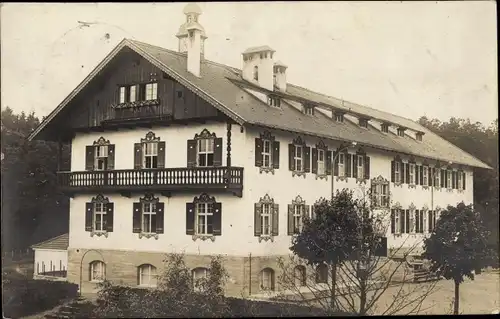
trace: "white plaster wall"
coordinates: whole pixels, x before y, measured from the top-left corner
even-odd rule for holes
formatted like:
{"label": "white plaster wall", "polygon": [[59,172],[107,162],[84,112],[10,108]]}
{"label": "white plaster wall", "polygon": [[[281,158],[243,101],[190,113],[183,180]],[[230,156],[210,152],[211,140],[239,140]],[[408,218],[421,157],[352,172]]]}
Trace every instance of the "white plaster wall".
{"label": "white plaster wall", "polygon": [[[42,271],[42,262],[45,266],[45,272],[51,271],[51,261],[52,263],[52,271],[67,270],[67,263],[68,255],[66,250],[60,250],[38,249],[34,249],[34,273],[37,274],[37,270],[40,274]],[[36,267],[38,263],[38,268]]]}

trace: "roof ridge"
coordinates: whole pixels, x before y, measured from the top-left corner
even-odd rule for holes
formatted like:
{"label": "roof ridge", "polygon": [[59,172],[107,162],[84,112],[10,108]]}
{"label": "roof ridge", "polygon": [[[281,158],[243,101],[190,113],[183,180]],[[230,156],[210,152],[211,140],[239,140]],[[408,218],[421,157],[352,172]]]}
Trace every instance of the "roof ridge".
{"label": "roof ridge", "polygon": [[64,233],[55,237],[50,238],[44,241],[34,244],[29,247],[34,248],[37,246],[40,246],[44,244],[55,240],[59,238],[68,235],[69,237],[69,232],[65,233]]}

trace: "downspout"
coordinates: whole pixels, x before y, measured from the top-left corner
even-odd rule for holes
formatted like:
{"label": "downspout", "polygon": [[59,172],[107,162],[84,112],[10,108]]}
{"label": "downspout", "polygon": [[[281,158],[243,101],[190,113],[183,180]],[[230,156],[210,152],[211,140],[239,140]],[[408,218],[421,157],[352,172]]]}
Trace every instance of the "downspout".
{"label": "downspout", "polygon": [[252,255],[253,254],[249,253],[249,296],[251,296],[252,290]]}

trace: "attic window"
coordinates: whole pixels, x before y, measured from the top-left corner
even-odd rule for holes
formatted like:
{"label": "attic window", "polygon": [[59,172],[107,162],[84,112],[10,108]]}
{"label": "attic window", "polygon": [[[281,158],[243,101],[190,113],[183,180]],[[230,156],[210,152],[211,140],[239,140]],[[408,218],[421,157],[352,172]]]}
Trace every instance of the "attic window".
{"label": "attic window", "polygon": [[359,126],[365,128],[369,127],[368,126],[368,120],[366,119],[359,119]]}
{"label": "attic window", "polygon": [[405,129],[403,128],[398,128],[397,131],[397,135],[401,137],[404,137],[405,133],[404,135]]}
{"label": "attic window", "polygon": [[344,119],[344,115],[341,113],[334,113],[335,122],[336,121],[342,123],[343,123]]}
{"label": "attic window", "polygon": [[381,131],[385,133],[388,133],[389,131],[389,125],[387,124],[382,124],[381,127]]}
{"label": "attic window", "polygon": [[304,109],[304,113],[307,115],[314,115],[314,107],[312,106],[304,106],[303,109]]}
{"label": "attic window", "polygon": [[280,99],[277,97],[272,96],[268,96],[268,99],[267,100],[269,105],[280,108]]}
{"label": "attic window", "polygon": [[416,136],[416,140],[418,141],[422,141],[423,134],[421,133],[417,133]]}

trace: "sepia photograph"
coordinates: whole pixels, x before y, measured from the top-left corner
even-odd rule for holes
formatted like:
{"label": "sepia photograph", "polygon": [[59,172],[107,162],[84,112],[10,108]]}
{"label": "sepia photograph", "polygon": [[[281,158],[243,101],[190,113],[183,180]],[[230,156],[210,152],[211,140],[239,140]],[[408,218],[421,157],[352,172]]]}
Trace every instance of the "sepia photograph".
{"label": "sepia photograph", "polygon": [[500,314],[497,3],[493,1],[252,1],[244,2],[0,3],[2,315],[11,319],[293,317]]}

